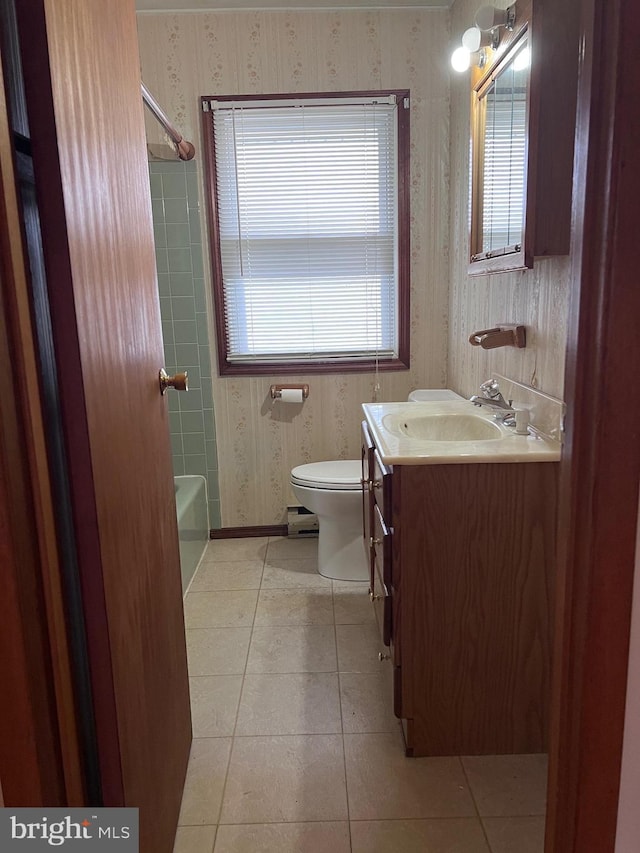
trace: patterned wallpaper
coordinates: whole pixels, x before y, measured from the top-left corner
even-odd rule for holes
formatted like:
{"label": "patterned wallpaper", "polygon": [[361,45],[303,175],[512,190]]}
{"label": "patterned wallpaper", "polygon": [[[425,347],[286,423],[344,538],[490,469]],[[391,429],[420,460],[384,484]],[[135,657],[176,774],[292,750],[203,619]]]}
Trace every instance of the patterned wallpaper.
{"label": "patterned wallpaper", "polygon": [[[562,398],[564,385],[564,368],[569,290],[569,256],[536,260],[532,270],[488,276],[468,277],[467,270],[469,252],[468,225],[469,171],[469,73],[451,73],[451,225],[450,310],[448,364],[448,381],[453,388],[466,396],[476,393],[479,384],[496,372]],[[527,326],[527,345],[525,349],[505,348],[487,351],[469,345],[468,338],[473,331],[492,327],[501,322],[516,322]],[[465,29],[472,25],[479,0],[456,0],[452,9],[451,41],[458,41]],[[496,0],[495,5],[504,9],[512,0]]]}
{"label": "patterned wallpaper", "polygon": [[[381,375],[378,400],[403,400],[413,387],[445,387],[447,375],[447,329],[449,289],[449,13],[443,9],[381,9],[337,11],[261,11],[166,14],[138,14],[142,74],[146,84],[188,139],[201,151],[200,95],[411,88],[411,278],[411,370]],[[222,523],[224,527],[284,523],[287,504],[295,502],[289,487],[290,468],[301,463],[336,458],[360,458],[360,403],[372,401],[375,378],[370,374],[213,379]],[[271,403],[268,386],[274,382],[309,382],[311,395],[304,405]],[[161,145],[163,138],[156,122],[148,119],[148,142]],[[202,161],[197,159],[202,204]]]}

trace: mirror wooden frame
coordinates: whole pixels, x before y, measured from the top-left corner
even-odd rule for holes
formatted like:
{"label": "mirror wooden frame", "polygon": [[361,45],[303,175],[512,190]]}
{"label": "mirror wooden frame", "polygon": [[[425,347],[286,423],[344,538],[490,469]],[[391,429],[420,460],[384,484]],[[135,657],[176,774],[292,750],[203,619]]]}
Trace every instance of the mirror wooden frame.
{"label": "mirror wooden frame", "polygon": [[[468,273],[472,276],[532,268],[535,259],[568,254],[571,240],[571,207],[578,61],[579,57],[578,18],[569,4],[554,5],[553,0],[518,0],[515,4],[515,24],[511,31],[501,29],[498,50],[487,49],[489,60],[482,69],[474,67],[471,84],[473,99],[481,85],[498,67],[525,29],[531,52],[528,92],[526,162],[526,207],[523,237],[523,255],[517,260],[514,253],[469,263]],[[477,222],[478,211],[472,200],[470,222]],[[470,233],[470,255],[477,252]],[[478,198],[472,175],[472,199]]]}

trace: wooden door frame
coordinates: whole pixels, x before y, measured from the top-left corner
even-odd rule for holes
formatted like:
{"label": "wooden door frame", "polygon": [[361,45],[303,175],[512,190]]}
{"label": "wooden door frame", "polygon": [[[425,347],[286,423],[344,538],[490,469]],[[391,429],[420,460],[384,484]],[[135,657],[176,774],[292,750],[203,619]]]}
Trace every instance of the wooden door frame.
{"label": "wooden door frame", "polygon": [[24,398],[20,396],[17,379],[23,375],[19,361],[20,344],[15,341],[16,324],[15,305],[4,238],[7,232],[3,209],[0,215],[0,241],[2,245],[0,264],[0,359],[12,381],[5,383],[0,411],[0,598],[2,605],[0,624],[0,683],[3,689],[0,704],[0,770],[7,804],[12,806],[43,805],[50,799],[53,805],[64,805],[65,794],[44,601],[42,582],[42,568],[35,514],[34,495],[31,488],[28,451],[25,441]]}
{"label": "wooden door frame", "polygon": [[581,13],[581,63],[579,83],[574,184],[572,280],[565,386],[567,406],[566,440],[561,467],[560,542],[546,852],[551,853],[612,853],[615,844],[624,724],[631,611],[635,562],[640,464],[640,398],[633,384],[640,375],[640,348],[637,325],[640,317],[637,247],[638,201],[640,197],[640,165],[638,161],[640,68],[635,54],[640,36],[640,13],[632,0],[583,0],[574,4]]}
{"label": "wooden door frame", "polygon": [[61,578],[32,320],[26,260],[2,63],[0,64],[0,361],[6,372],[0,416],[0,597],[3,612],[0,621],[0,679],[4,693],[0,706],[0,760],[6,804],[13,806],[81,805],[85,796]]}

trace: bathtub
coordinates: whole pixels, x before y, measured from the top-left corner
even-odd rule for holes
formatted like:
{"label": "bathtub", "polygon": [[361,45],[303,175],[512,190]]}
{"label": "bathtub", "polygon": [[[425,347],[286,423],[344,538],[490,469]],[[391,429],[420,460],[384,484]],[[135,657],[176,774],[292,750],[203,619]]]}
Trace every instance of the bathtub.
{"label": "bathtub", "polygon": [[180,557],[183,595],[189,585],[202,556],[209,538],[209,526],[206,481],[203,476],[176,476],[174,480],[177,518],[178,524]]}

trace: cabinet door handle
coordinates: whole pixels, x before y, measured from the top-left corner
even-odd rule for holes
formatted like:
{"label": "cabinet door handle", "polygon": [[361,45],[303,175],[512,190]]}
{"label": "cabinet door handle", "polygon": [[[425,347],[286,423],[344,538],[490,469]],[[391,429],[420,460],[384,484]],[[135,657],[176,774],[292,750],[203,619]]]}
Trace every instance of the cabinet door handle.
{"label": "cabinet door handle", "polygon": [[376,489],[381,487],[382,483],[378,480],[369,480],[368,485],[369,491],[372,492]]}
{"label": "cabinet door handle", "polygon": [[386,660],[390,660],[391,656],[391,655],[387,653],[379,652],[378,655],[378,659],[381,663],[382,662]]}
{"label": "cabinet door handle", "polygon": [[379,538],[370,537],[369,542],[370,548],[373,548],[374,546],[382,544],[383,540]]}
{"label": "cabinet door handle", "polygon": [[379,594],[375,594],[371,589],[369,592],[370,601],[374,602],[382,599],[383,596]]}

